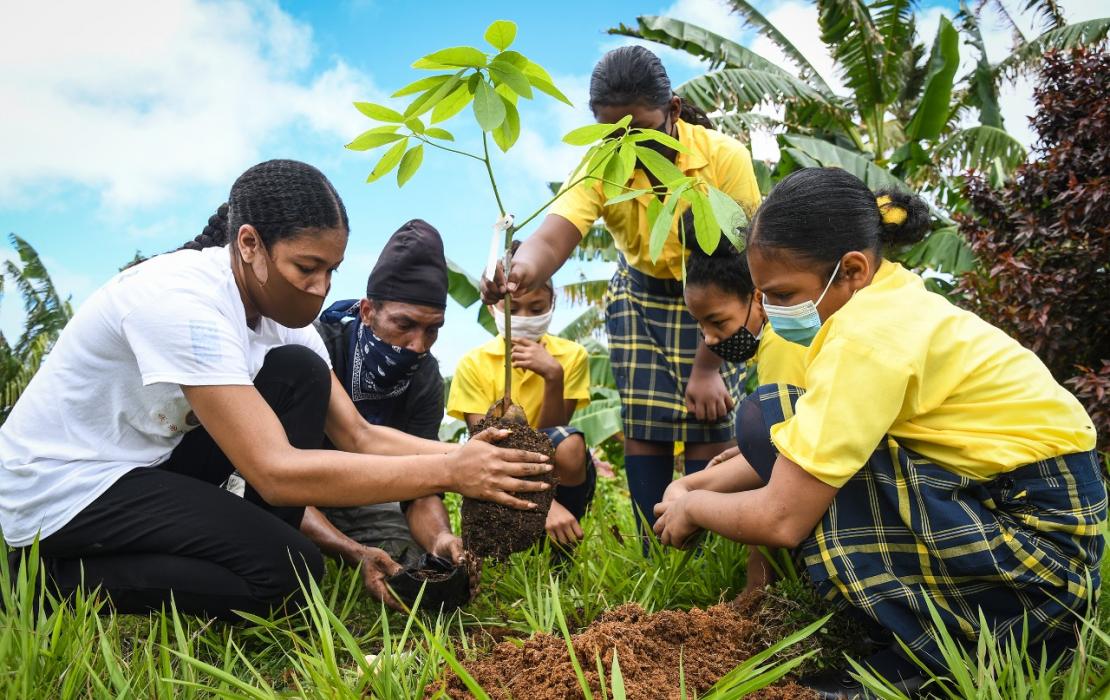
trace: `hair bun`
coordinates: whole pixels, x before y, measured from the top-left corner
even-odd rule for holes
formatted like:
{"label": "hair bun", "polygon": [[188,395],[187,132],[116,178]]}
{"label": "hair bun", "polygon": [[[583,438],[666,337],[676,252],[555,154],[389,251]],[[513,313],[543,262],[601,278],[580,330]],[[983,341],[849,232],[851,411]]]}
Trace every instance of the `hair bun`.
{"label": "hair bun", "polygon": [[876,203],[882,220],[880,239],[884,244],[911,244],[921,240],[929,229],[931,224],[929,207],[919,196],[893,189],[884,189],[876,192]]}

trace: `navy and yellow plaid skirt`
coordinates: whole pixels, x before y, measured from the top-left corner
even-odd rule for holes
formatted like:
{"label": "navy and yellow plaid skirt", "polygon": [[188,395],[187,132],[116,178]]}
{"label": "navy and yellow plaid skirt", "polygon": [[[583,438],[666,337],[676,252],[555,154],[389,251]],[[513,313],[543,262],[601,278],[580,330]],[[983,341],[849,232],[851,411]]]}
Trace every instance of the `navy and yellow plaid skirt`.
{"label": "navy and yellow plaid skirt", "polygon": [[[700,336],[696,321],[685,308],[681,281],[654,278],[628,266],[622,257],[605,298],[607,331],[612,369],[622,403],[621,412],[625,435],[636,440],[670,442],[680,441],[694,443],[729,441],[735,436],[733,412],[716,423],[702,423],[686,410],[685,394]],[[726,362],[721,365],[721,375],[735,402],[741,398],[743,367]]]}
{"label": "navy and yellow plaid skirt", "polygon": [[[1074,640],[1074,629],[1098,594],[1108,497],[1095,452],[1071,454],[1029,464],[982,483],[963,477],[905,449],[889,436],[876,450],[867,464],[841,488],[825,516],[802,548],[805,565],[819,593],[830,599],[841,597],[893,632],[927,663],[942,665],[926,600],[930,601],[955,639],[976,640],[980,626],[980,611],[993,633],[1021,635],[1027,619],[1030,649],[1043,641],[1058,649],[1062,640]],[[767,428],[789,417],[802,390],[788,385],[765,385],[756,392]]]}

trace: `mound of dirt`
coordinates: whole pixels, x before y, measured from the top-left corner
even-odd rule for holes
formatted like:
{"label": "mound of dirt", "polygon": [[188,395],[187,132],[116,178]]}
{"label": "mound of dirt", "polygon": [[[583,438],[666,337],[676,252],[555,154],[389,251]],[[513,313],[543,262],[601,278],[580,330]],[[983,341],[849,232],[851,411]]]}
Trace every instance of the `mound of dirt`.
{"label": "mound of dirt", "polygon": [[[601,697],[596,660],[599,655],[608,675],[612,665],[614,650],[618,653],[628,699],[680,698],[679,659],[682,663],[687,691],[700,694],[744,660],[763,649],[761,624],[750,615],[754,601],[743,600],[717,605],[704,610],[646,612],[637,604],[625,604],[606,612],[581,633],[571,637],[576,655],[594,696]],[[561,700],[581,697],[580,687],[563,637],[539,633],[521,645],[502,641],[491,652],[464,666],[481,687],[496,698],[526,698],[530,700]],[[811,691],[792,683],[784,683],[747,696],[764,700],[809,699],[818,697]],[[455,700],[472,697],[459,677],[449,673],[444,691]]]}
{"label": "mound of dirt", "polygon": [[[538,507],[528,511],[520,510],[494,503],[464,497],[461,511],[464,548],[478,557],[502,561],[515,552],[525,550],[545,536],[545,524],[557,481],[553,471],[543,475],[525,478],[529,480],[544,481],[550,484],[550,488],[541,492],[513,493],[516,497],[536,503]],[[501,447],[531,451],[553,457],[554,451],[550,438],[510,418],[496,418],[488,415],[479,425],[476,432],[492,427],[509,429],[512,433],[497,444]]]}

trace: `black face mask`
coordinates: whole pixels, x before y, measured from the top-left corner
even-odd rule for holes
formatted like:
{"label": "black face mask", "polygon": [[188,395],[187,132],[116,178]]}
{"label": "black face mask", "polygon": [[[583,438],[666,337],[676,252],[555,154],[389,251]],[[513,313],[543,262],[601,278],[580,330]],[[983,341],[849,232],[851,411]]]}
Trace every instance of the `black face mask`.
{"label": "black face mask", "polygon": [[746,362],[754,356],[758,347],[758,340],[746,327],[751,315],[751,305],[749,305],[748,312],[742,325],[732,336],[713,345],[707,344],[707,348],[727,362],[738,363]]}

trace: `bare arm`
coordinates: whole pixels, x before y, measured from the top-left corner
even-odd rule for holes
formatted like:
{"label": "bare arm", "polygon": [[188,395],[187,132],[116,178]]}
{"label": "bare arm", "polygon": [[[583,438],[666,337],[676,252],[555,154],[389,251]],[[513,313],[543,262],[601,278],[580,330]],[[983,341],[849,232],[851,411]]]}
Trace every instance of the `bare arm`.
{"label": "bare arm", "polygon": [[[428,552],[451,559],[457,563],[462,553],[461,541],[452,532],[448,514],[442,500],[435,495],[414,500],[408,507],[405,514],[414,541]],[[457,552],[453,550],[453,542],[458,542]]]}
{"label": "bare arm", "polygon": [[557,373],[553,373],[550,377],[545,377],[545,383],[543,401],[536,428],[548,428],[566,425],[567,418],[565,407],[563,373],[562,368],[559,366]]}
{"label": "bare arm", "polygon": [[349,564],[361,567],[364,584],[373,596],[393,608],[404,611],[402,607],[390,593],[386,584],[387,579],[402,570],[401,566],[395,562],[382,550],[360,544],[340,531],[316,508],[309,506],[305,510],[300,529],[302,533],[321,549],[326,554],[340,559]]}
{"label": "bare arm", "polygon": [[507,432],[488,431],[468,442],[465,447],[449,454],[402,456],[381,456],[320,449],[298,449],[291,446],[276,415],[253,386],[224,385],[216,386],[183,386],[183,391],[197,417],[227,457],[260,494],[272,505],[345,506],[414,499],[448,490],[525,509],[528,503],[508,495],[512,491],[536,491],[543,482],[530,482],[516,477],[543,473],[552,469],[546,458],[532,453],[496,448],[488,442],[503,438]]}
{"label": "bare arm", "polygon": [[838,489],[822,482],[788,459],[780,455],[776,461],[770,482],[764,488],[727,494],[702,490],[692,491],[676,501],[657,522],[655,528],[665,545],[682,546],[697,529],[708,529],[741,543],[792,548],[798,546],[813,530],[827,511]]}
{"label": "bare arm", "polygon": [[492,281],[482,278],[480,285],[484,303],[494,304],[508,292],[521,293],[534,290],[550,278],[566,261],[581,239],[581,235],[575,225],[565,218],[556,214],[548,214],[533,234],[525,239],[513,257],[507,285],[500,264]]}
{"label": "bare arm", "polygon": [[460,446],[453,443],[445,443],[416,437],[390,427],[370,425],[361,415],[333,372],[331,392],[324,432],[339,450],[367,454],[396,456],[409,455],[441,455],[457,450]]}

